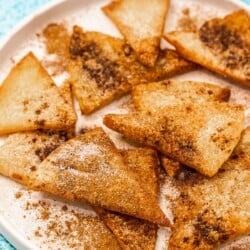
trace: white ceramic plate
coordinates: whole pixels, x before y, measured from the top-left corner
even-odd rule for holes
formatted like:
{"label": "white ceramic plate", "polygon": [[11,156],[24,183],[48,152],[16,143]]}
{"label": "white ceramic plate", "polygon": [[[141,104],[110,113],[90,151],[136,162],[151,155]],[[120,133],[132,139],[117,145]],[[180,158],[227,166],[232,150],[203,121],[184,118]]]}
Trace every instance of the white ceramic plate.
{"label": "white ceramic plate", "polygon": [[[77,241],[72,234],[62,238],[56,236],[52,230],[48,234],[49,223],[52,222],[43,218],[41,208],[34,208],[39,201],[45,201],[49,206],[45,208],[50,211],[50,219],[62,224],[71,216],[69,212],[62,211],[62,206],[66,203],[55,198],[36,192],[27,191],[23,186],[19,185],[4,177],[0,176],[0,232],[3,233],[12,244],[19,249],[59,249],[57,248],[65,249],[69,248],[68,241],[73,240]],[[71,0],[69,1],[55,1],[27,19],[7,36],[0,46],[0,82],[4,79],[12,66],[16,62],[28,51],[32,50],[42,62],[53,58],[46,55],[44,46],[36,35],[39,32],[48,24],[52,22],[63,22],[69,25],[76,24],[82,26],[86,30],[93,30],[98,31],[116,36],[121,36],[114,26],[104,15],[99,8],[106,4],[110,0],[97,0],[93,1],[83,0]],[[222,16],[238,8],[237,1],[199,0],[172,0],[171,6],[167,20],[166,30],[171,30],[175,28],[184,8],[189,8],[191,16],[194,16],[198,22],[203,22],[205,19],[216,16]],[[232,84],[224,79],[219,77],[204,70],[186,74],[176,77],[179,79],[202,80],[228,86],[232,89],[232,96],[231,100],[245,105],[246,109],[247,123],[250,124],[250,91],[239,86]],[[81,117],[78,123],[79,128],[83,122],[85,126],[91,126],[93,123],[101,125],[102,115],[109,112],[124,112],[121,104],[130,97],[125,97],[120,100],[110,105],[88,117]],[[67,203],[69,210],[74,208],[75,212],[93,214],[89,208],[70,204]],[[164,239],[167,238],[164,230],[160,230],[159,237],[157,244],[157,249],[164,249]],[[59,84],[68,76],[64,74],[53,77],[56,83]],[[120,146],[124,146],[119,139],[116,134],[107,130],[115,141]],[[163,210],[167,212],[167,205],[166,201],[162,200],[161,205]],[[50,73],[52,69],[47,65],[48,70]],[[162,194],[168,190],[164,189]]]}

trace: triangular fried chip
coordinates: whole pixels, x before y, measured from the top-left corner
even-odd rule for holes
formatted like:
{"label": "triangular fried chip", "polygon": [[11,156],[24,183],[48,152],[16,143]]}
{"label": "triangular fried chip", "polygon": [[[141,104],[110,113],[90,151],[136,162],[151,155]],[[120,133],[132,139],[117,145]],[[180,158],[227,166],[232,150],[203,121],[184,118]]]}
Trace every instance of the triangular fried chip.
{"label": "triangular fried chip", "polygon": [[188,71],[194,69],[195,65],[182,59],[174,50],[166,50],[160,51],[160,55],[155,67],[149,69],[141,64],[137,61],[133,49],[121,39],[112,37],[98,32],[83,32],[80,27],[75,26],[72,34],[70,49],[71,59],[69,63],[69,68],[70,80],[73,87],[73,92],[79,102],[82,113],[88,114],[105,105],[124,94],[129,92],[134,85],[148,82],[161,80],[176,74]]}
{"label": "triangular fried chip", "polygon": [[98,209],[96,211],[100,216],[106,225],[112,232],[121,246],[125,250],[136,249],[154,250],[155,248],[158,227],[154,224],[129,216],[125,215],[121,215],[117,213],[111,212],[107,212],[106,210]]}
{"label": "triangular fried chip", "polygon": [[[123,249],[143,249],[154,250],[155,248],[156,239],[157,231],[158,227],[154,224],[138,219],[128,216],[112,212],[102,209],[96,209],[97,212],[116,237]],[[146,186],[149,192],[153,192],[153,194],[157,196],[159,191],[157,171],[158,171],[157,159],[157,155],[155,151],[151,149],[143,148],[139,148],[132,150],[127,150],[122,152],[125,162],[132,171],[137,175],[143,186]]]}
{"label": "triangular fried chip", "polygon": [[45,191],[66,199],[81,202],[86,202],[91,205],[126,214],[150,221],[157,224],[165,225],[169,225],[169,222],[159,207],[157,197],[141,186],[141,184],[134,173],[128,168],[119,152],[109,138],[101,128],[96,128],[74,138],[61,145],[54,151],[41,163],[36,172],[36,175],[30,184],[31,188],[37,189],[41,191]]}
{"label": "triangular fried chip", "polygon": [[154,66],[158,55],[160,44],[160,40],[164,26],[165,21],[168,8],[169,4],[169,0],[147,0],[143,1],[125,0],[115,0],[106,6],[102,8],[105,14],[115,23],[117,27],[124,36],[127,41],[135,51],[139,61],[146,65],[151,67]]}
{"label": "triangular fried chip", "polygon": [[243,134],[240,142],[229,160],[223,166],[216,176],[212,178],[207,178],[199,174],[187,170],[180,174],[182,177],[178,183],[180,194],[173,209],[175,220],[172,234],[170,240],[168,249],[191,249],[212,249],[228,240],[231,240],[239,236],[250,232],[250,140],[250,127],[248,127]]}
{"label": "triangular fried chip", "polygon": [[45,40],[46,49],[49,54],[55,54],[60,57],[64,57],[62,58],[64,59],[69,57],[70,35],[66,26],[65,26],[61,23],[50,23],[44,28],[43,33]]}
{"label": "triangular fried chip", "polygon": [[133,87],[132,92],[132,96],[134,105],[137,110],[148,111],[159,111],[171,105],[176,105],[186,103],[201,103],[205,101],[228,101],[230,94],[230,89],[217,86],[212,84],[187,81],[166,80],[164,81],[145,84],[141,84]]}
{"label": "triangular fried chip", "polygon": [[228,77],[244,84],[250,87],[250,63],[249,59],[250,49],[250,17],[243,9],[230,14],[223,18],[216,18],[205,22],[197,32],[174,31],[164,35],[165,39],[176,47],[177,51],[186,58],[222,75]]}
{"label": "triangular fried chip", "polygon": [[64,130],[73,126],[76,121],[76,116],[71,99],[65,96],[65,88],[62,90],[56,86],[51,78],[32,53],[29,53],[12,69],[0,88],[0,134],[40,129],[57,129]]}
{"label": "triangular fried chip", "polygon": [[159,112],[136,112],[122,115],[112,114],[104,116],[104,124],[115,131],[119,132],[132,139],[147,146],[154,147],[168,156],[190,167],[194,168],[201,173],[208,176],[213,176],[228,158],[239,141],[241,133],[244,127],[244,112],[243,107],[239,105],[220,102],[209,102],[201,104],[195,104],[170,106]]}
{"label": "triangular fried chip", "polygon": [[56,131],[49,131],[45,132],[41,131],[36,131],[34,132],[30,132],[18,133],[9,135],[4,144],[0,146],[0,173],[22,184],[27,185],[32,177],[35,173],[39,164],[56,148],[71,137],[72,132]]}
{"label": "triangular fried chip", "polygon": [[[134,105],[136,110],[146,112],[162,112],[160,110],[172,105],[177,105],[187,103],[202,103],[206,101],[228,101],[230,94],[230,89],[221,87],[213,84],[207,83],[188,81],[165,80],[163,81],[137,85],[132,88],[132,96]],[[180,169],[181,164],[179,162],[172,159],[166,156],[162,155],[160,158],[161,163],[168,175],[172,177],[176,175]]]}

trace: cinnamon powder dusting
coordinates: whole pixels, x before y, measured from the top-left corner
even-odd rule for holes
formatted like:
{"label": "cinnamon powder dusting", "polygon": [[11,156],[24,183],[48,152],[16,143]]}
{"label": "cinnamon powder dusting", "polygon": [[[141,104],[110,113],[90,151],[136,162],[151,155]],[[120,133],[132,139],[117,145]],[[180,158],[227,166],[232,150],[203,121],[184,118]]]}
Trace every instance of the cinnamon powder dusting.
{"label": "cinnamon powder dusting", "polygon": [[94,249],[107,249],[110,247],[113,249],[120,249],[114,237],[104,225],[97,215],[90,215],[72,208],[66,204],[59,207],[55,204],[45,201],[39,200],[35,202],[27,201],[25,205],[25,211],[29,214],[28,212],[36,212],[37,220],[41,222],[41,226],[37,226],[34,231],[32,237],[38,238],[42,243],[52,247],[56,246],[57,249]]}
{"label": "cinnamon powder dusting", "polygon": [[202,27],[200,28],[199,33],[200,40],[204,43],[203,44],[210,48],[214,54],[221,54],[221,63],[231,70],[240,69],[247,79],[250,77],[250,60],[249,56],[250,54],[250,49],[249,45],[244,37],[238,30],[233,28],[228,25],[217,19],[213,19],[204,23]]}
{"label": "cinnamon powder dusting", "polygon": [[15,196],[16,199],[20,199],[22,197],[22,193],[21,192],[17,192],[16,191]]}

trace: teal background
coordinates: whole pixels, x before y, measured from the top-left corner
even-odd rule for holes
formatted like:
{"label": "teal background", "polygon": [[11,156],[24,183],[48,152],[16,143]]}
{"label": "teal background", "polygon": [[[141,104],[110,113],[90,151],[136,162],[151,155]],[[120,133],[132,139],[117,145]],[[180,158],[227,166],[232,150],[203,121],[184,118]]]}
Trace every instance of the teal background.
{"label": "teal background", "polygon": [[[22,20],[23,18],[39,8],[39,7],[43,6],[49,2],[54,1],[52,0],[0,0],[0,38],[4,36],[7,32]],[[10,245],[4,238],[0,233],[0,250],[11,250],[16,249]],[[241,1],[250,4],[250,0],[243,0]]]}

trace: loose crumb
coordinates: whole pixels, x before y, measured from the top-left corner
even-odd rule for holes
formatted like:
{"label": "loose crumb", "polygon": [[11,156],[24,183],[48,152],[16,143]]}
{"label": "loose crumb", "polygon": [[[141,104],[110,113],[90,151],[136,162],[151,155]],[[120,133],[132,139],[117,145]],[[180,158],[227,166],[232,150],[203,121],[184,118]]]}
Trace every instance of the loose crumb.
{"label": "loose crumb", "polygon": [[196,21],[195,17],[191,16],[189,7],[182,10],[182,15],[178,21],[178,29],[184,31],[189,31],[196,32],[198,28],[197,27],[197,19]]}
{"label": "loose crumb", "polygon": [[23,194],[19,191],[20,192],[15,193],[15,197],[16,199],[20,199],[21,198]]}
{"label": "loose crumb", "polygon": [[65,204],[58,207],[58,205],[45,201],[41,200],[35,202],[27,201],[25,204],[25,210],[28,212],[36,212],[36,219],[42,223],[34,229],[33,234],[42,244],[46,244],[49,248],[53,246],[57,249],[82,249],[83,247],[87,249],[109,249],[109,244],[115,248],[117,243],[114,237],[102,222],[98,216],[81,212],[76,209],[71,209]]}

